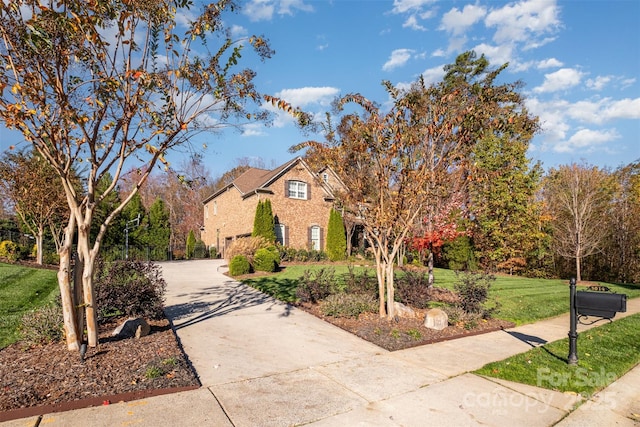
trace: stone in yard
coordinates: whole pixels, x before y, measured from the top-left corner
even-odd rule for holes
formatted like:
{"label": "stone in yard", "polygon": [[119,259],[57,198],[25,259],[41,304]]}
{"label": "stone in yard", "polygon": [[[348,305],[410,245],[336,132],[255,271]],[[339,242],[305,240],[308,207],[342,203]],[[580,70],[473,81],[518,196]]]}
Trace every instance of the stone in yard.
{"label": "stone in yard", "polygon": [[405,318],[414,318],[416,314],[415,315],[415,311],[411,308],[399,302],[394,302],[394,307],[395,313],[398,317]]}
{"label": "stone in yard", "polygon": [[126,320],[112,332],[112,336],[119,338],[130,338],[135,337],[139,339],[140,338],[149,334],[150,330],[150,326],[144,319],[140,318],[130,318]]}
{"label": "stone in yard", "polygon": [[445,329],[448,325],[448,315],[444,311],[440,309],[435,308],[427,311],[424,326],[430,329],[439,330]]}

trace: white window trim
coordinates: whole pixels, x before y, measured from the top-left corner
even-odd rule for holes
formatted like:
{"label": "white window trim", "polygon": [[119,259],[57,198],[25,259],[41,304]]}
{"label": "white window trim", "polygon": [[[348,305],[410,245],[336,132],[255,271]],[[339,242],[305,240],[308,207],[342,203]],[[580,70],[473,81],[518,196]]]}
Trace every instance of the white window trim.
{"label": "white window trim", "polygon": [[[312,227],[311,225],[311,249],[314,250],[321,250],[320,246],[321,244],[321,227],[317,225],[313,225]],[[314,232],[317,232],[317,236],[314,236]],[[313,237],[318,237],[316,238]],[[317,248],[316,246],[317,243]]]}
{"label": "white window trim", "polygon": [[[290,180],[288,186],[289,184],[288,192],[290,198],[302,200],[306,200],[308,194],[307,183],[302,181]],[[301,188],[303,189],[301,192]]]}

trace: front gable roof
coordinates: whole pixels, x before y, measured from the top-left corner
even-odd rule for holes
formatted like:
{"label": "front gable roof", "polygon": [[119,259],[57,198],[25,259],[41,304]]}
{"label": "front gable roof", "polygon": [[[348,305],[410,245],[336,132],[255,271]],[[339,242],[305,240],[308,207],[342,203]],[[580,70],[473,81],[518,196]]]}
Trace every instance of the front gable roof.
{"label": "front gable roof", "polygon": [[[319,176],[312,171],[306,163],[301,157],[297,157],[282,165],[272,170],[268,170],[256,168],[250,168],[229,184],[208,197],[202,202],[205,204],[212,200],[231,188],[236,188],[243,198],[248,197],[255,193],[264,192],[271,193],[269,186],[279,179],[283,175],[297,164],[301,164],[315,180]],[[320,181],[324,190],[328,194],[325,196],[331,199],[334,197],[330,188]]]}

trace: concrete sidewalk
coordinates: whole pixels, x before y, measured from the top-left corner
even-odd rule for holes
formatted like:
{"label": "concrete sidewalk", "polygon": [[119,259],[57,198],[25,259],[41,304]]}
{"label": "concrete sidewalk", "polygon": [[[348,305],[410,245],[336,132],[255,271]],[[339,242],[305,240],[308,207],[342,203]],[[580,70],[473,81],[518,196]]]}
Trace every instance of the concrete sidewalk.
{"label": "concrete sidewalk", "polygon": [[[495,379],[488,379],[469,373],[489,362],[503,359],[541,344],[567,337],[569,325],[568,315],[516,328],[393,352],[383,350],[309,314],[282,303],[228,278],[221,260],[162,263],[164,277],[168,283],[166,309],[180,340],[202,383],[198,390],[91,408],[2,423],[2,427],[35,425],[60,426],[103,426],[126,425],[155,426],[281,426],[302,425],[325,426],[394,426],[459,425],[577,426],[640,425],[640,365],[575,410],[577,396]],[[627,315],[640,312],[640,299],[628,300]],[[588,329],[580,324],[579,331]]]}

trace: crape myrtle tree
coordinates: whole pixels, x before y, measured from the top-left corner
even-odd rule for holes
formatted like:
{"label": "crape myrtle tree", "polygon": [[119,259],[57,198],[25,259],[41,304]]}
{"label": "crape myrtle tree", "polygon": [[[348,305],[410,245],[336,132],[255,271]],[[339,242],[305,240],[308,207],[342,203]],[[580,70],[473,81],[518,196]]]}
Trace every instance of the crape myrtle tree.
{"label": "crape myrtle tree", "polygon": [[[97,0],[90,1],[62,0],[50,1],[16,0],[0,4],[0,118],[8,128],[17,130],[55,170],[65,191],[69,212],[60,259],[58,278],[62,299],[66,340],[69,350],[80,349],[84,327],[75,307],[85,311],[88,346],[94,347],[98,344],[93,284],[94,264],[108,226],[143,184],[153,169],[167,163],[165,156],[172,148],[185,144],[195,133],[262,118],[262,114],[251,114],[261,99],[253,84],[255,72],[238,66],[244,46],[251,46],[262,60],[273,54],[264,38],[255,36],[233,41],[223,19],[223,14],[237,9],[233,2],[223,0],[204,6],[201,13],[190,20],[192,3],[187,0],[157,0],[135,1]],[[116,188],[123,170],[131,165],[135,166],[138,176],[131,190],[101,223],[94,238],[90,237],[95,211]],[[82,269],[81,284],[71,284],[70,269],[74,241],[77,241],[78,267]],[[80,191],[72,185],[73,169],[83,172],[84,189]],[[111,183],[100,193],[96,186],[108,171],[112,174]]]}
{"label": "crape myrtle tree", "polygon": [[363,108],[363,113],[352,112],[342,115],[336,133],[329,132],[326,143],[307,143],[309,156],[316,156],[333,169],[349,190],[337,194],[342,205],[358,217],[371,244],[376,264],[380,316],[394,318],[394,261],[405,239],[425,206],[429,204],[444,173],[457,168],[465,146],[470,143],[461,127],[464,116],[460,101],[453,93],[444,91],[442,86],[428,87],[420,79],[406,92],[399,91],[386,81],[385,86],[393,102],[392,108],[386,114],[375,104],[358,94],[348,95],[337,101],[338,110],[343,112],[346,105],[353,103]]}
{"label": "crape myrtle tree", "polygon": [[[0,188],[10,201],[13,209],[27,231],[35,238],[37,251],[36,262],[43,265],[44,245],[45,232],[49,229],[57,249],[61,246],[62,225],[68,209],[64,190],[58,183],[58,178],[54,169],[36,152],[23,152],[6,152],[0,162]],[[79,187],[80,183],[77,178],[74,186]]]}
{"label": "crape myrtle tree", "polygon": [[[445,67],[445,80],[429,87],[421,77],[406,90],[397,90],[389,82],[384,83],[391,100],[389,109],[385,111],[359,94],[348,95],[336,101],[337,112],[342,114],[335,131],[329,122],[325,127],[326,142],[306,142],[292,148],[308,148],[307,155],[333,168],[348,190],[338,194],[342,204],[359,218],[372,247],[376,263],[381,316],[394,317],[394,290],[393,261],[419,218],[434,216],[440,200],[449,200],[453,191],[460,191],[468,177],[470,153],[477,140],[486,132],[500,133],[514,120],[513,116],[522,110],[517,94],[510,94],[518,85],[494,86],[494,79],[507,65],[492,71],[483,56],[478,64],[472,51],[458,56],[455,64]],[[357,109],[344,109],[351,104],[361,107],[362,113]],[[300,122],[300,112],[294,111]]]}

